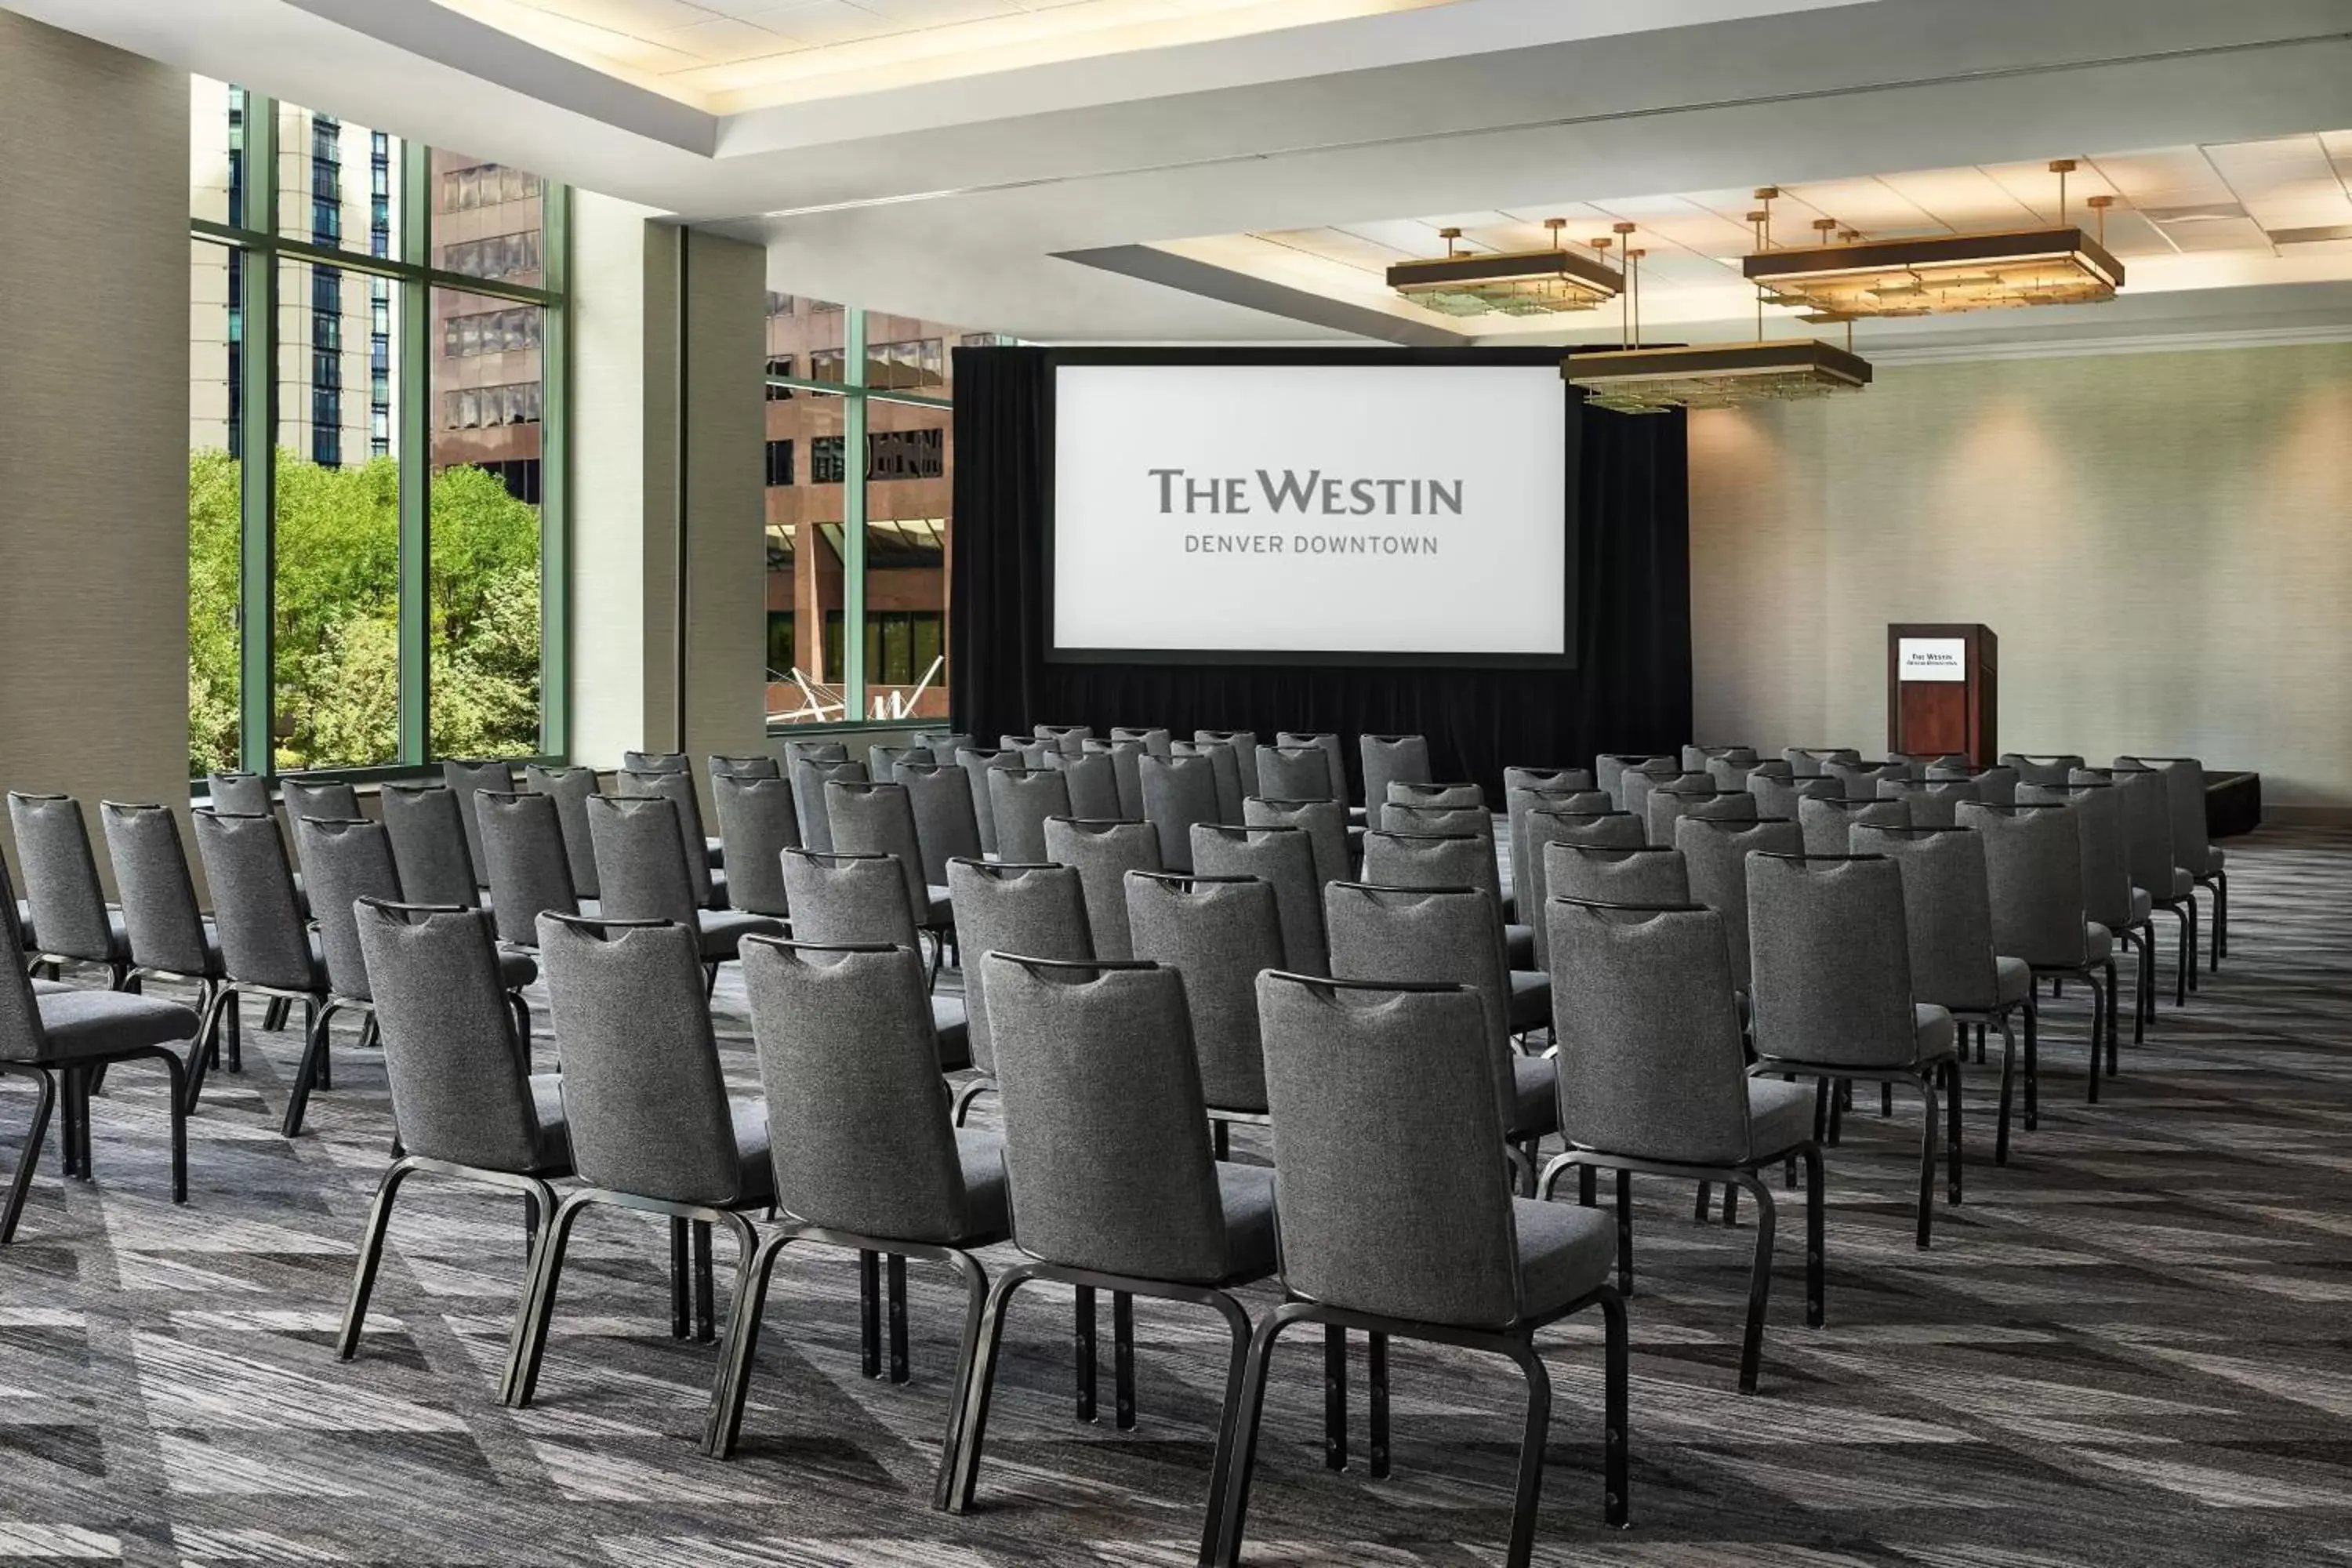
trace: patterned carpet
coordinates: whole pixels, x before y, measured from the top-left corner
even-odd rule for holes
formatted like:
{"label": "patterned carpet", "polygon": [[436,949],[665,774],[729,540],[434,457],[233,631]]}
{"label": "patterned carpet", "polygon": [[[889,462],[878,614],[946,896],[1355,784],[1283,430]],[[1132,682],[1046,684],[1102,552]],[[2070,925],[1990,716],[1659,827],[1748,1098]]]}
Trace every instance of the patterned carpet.
{"label": "patterned carpet", "polygon": [[[1013,1314],[976,1513],[957,1521],[927,1506],[953,1354],[956,1297],[921,1266],[913,1269],[914,1382],[894,1388],[859,1376],[853,1260],[814,1250],[779,1268],[740,1458],[722,1465],[695,1451],[712,1352],[668,1339],[665,1237],[652,1222],[597,1211],[574,1250],[538,1409],[504,1412],[491,1395],[524,1258],[518,1201],[411,1184],[361,1359],[341,1366],[328,1348],[390,1127],[379,1064],[347,1047],[298,1142],[276,1131],[297,1041],[259,1035],[253,1017],[243,1078],[216,1077],[194,1128],[191,1205],[169,1205],[160,1081],[122,1069],[95,1107],[97,1183],[62,1183],[47,1160],[17,1239],[0,1265],[0,1558],[158,1563],[919,1565],[1183,1564],[1196,1542],[1221,1366],[1205,1314],[1139,1301],[1140,1425],[1131,1435],[1076,1424],[1070,1408],[1066,1293],[1043,1286]],[[2004,1170],[1975,1164],[1966,1206],[1940,1213],[1931,1254],[1909,1243],[1916,1108],[1855,1116],[1830,1161],[1830,1326],[1801,1328],[1801,1252],[1786,1222],[1760,1395],[1733,1393],[1749,1234],[1694,1226],[1687,1188],[1648,1183],[1641,1195],[1633,1340],[1633,1529],[1601,1529],[1597,1324],[1547,1334],[1556,1406],[1538,1561],[1636,1566],[1916,1564],[1949,1568],[2352,1563],[2352,833],[2274,829],[2231,843],[2235,955],[2182,1015],[2168,1008],[2097,1108],[2082,1103],[2083,994],[2045,1005],[2043,1121]],[[1302,1338],[1277,1358],[1253,1516],[1250,1563],[1463,1565],[1500,1561],[1520,1402],[1507,1366],[1407,1344],[1394,1352],[1396,1473],[1384,1482],[1320,1466],[1320,1359]],[[754,1089],[740,984],[730,974],[719,1000],[731,1070]],[[1990,1070],[1970,1096],[1971,1152],[1990,1152]],[[0,1090],[0,1148],[11,1159],[29,1098]]]}

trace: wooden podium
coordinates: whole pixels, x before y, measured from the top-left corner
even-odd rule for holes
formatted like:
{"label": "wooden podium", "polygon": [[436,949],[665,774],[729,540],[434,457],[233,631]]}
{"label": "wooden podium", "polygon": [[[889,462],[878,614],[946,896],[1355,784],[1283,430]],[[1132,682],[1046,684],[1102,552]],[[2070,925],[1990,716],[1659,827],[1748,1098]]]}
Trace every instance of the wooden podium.
{"label": "wooden podium", "polygon": [[1990,628],[1976,624],[1890,624],[1887,628],[1887,688],[1888,748],[1891,752],[1923,754],[1963,753],[1978,767],[1991,766],[1997,759],[1997,639]]}

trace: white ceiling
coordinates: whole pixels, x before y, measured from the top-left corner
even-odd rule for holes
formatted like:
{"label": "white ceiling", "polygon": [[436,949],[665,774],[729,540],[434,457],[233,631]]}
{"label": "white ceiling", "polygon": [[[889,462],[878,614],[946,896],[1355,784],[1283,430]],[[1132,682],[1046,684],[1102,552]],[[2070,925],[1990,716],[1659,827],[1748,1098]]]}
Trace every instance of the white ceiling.
{"label": "white ceiling", "polygon": [[[1810,205],[1865,229],[1956,224],[2042,201],[2040,166],[2053,155],[2094,159],[2074,191],[2111,180],[2140,215],[2116,220],[2126,251],[2161,234],[2180,255],[2130,254],[2134,287],[2116,303],[1865,325],[1865,351],[2088,336],[2340,333],[2352,324],[2352,286],[2326,246],[2257,247],[2252,227],[2314,226],[2341,195],[2339,163],[2352,69],[2352,0],[1464,0],[1369,15],[1347,0],[1298,25],[753,108],[714,110],[647,85],[642,68],[594,67],[441,4],[383,0],[0,0],[41,20],[414,139],[458,147],[765,244],[773,287],[1045,341],[1256,341],[1397,335],[1394,312],[1178,254],[1204,236],[1313,236],[1290,252],[1343,277],[1361,268],[1308,252],[1360,245],[1433,251],[1424,215],[1459,215],[1489,237],[1551,213],[1659,220],[1658,266],[1702,276],[1746,238],[1719,214],[1762,183],[1790,190],[1783,234],[1800,232]],[[2176,288],[2139,289],[2141,279],[2189,261]],[[690,0],[704,10],[749,10],[753,0]],[[2227,205],[2249,216],[2190,217],[2186,211]]]}

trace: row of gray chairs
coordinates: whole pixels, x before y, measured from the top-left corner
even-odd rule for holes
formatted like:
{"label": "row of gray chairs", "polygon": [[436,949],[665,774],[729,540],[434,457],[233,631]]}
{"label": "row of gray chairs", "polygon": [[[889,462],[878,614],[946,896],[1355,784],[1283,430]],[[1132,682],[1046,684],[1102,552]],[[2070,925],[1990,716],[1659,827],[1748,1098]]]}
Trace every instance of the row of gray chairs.
{"label": "row of gray chairs", "polygon": [[[1425,737],[1411,734],[1361,734],[1356,743],[1360,786],[1350,781],[1346,743],[1339,733],[1325,731],[1279,731],[1265,745],[1252,731],[1196,729],[1190,742],[1176,740],[1167,728],[1115,727],[1098,740],[1090,726],[1039,723],[1030,737],[1002,736],[999,747],[1024,754],[1030,767],[1045,767],[1054,753],[1074,758],[1097,752],[1160,757],[1223,753],[1234,776],[1237,799],[1247,795],[1301,800],[1325,800],[1372,808],[1387,799],[1389,784],[1431,782],[1431,752]],[[1135,816],[1139,800],[1130,796],[1120,812],[1099,814]],[[923,741],[970,741],[970,737],[924,736]]]}

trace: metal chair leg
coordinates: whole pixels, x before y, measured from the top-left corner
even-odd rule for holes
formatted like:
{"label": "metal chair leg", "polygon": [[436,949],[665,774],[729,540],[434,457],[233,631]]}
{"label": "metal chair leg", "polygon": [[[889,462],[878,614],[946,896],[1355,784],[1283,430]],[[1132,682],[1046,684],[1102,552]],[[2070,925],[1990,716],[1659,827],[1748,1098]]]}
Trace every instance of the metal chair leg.
{"label": "metal chair leg", "polygon": [[1370,1430],[1369,1436],[1370,1474],[1374,1479],[1388,1479],[1391,1468],[1389,1362],[1389,1335],[1373,1331],[1367,1335]]}
{"label": "metal chair leg", "polygon": [[1739,1392],[1753,1394],[1758,1386],[1761,1351],[1770,1289],[1776,1220],[1775,1203],[1767,1184],[1752,1178],[1744,1184],[1757,1200],[1756,1237],[1739,1373]]}
{"label": "metal chair leg", "polygon": [[1133,1297],[1125,1291],[1112,1293],[1114,1352],[1114,1405],[1116,1428],[1121,1431],[1133,1430],[1136,1421]]}
{"label": "metal chair leg", "polygon": [[1334,1471],[1345,1471],[1348,1462],[1349,1438],[1347,1415],[1347,1331],[1337,1324],[1325,1324],[1325,1363],[1323,1386],[1325,1398],[1325,1468]]}
{"label": "metal chair leg", "polygon": [[30,1184],[56,1106],[58,1090],[55,1076],[48,1068],[0,1063],[0,1070],[32,1079],[36,1084],[37,1099],[34,1113],[28,1124],[16,1164],[4,1200],[0,1200],[0,1246],[9,1243],[13,1238],[28,1195]]}
{"label": "metal chair leg", "polygon": [[740,1267],[710,1406],[706,1421],[702,1447],[707,1457],[724,1459],[732,1456],[739,1437],[765,1300],[774,1265],[784,1247],[796,1238],[787,1231],[764,1236],[749,1260]]}
{"label": "metal chair leg", "polygon": [[944,1505],[949,1512],[969,1512],[984,1442],[985,1427],[1004,1323],[1013,1294],[1034,1276],[1027,1266],[1017,1266],[1000,1277],[990,1291],[982,1318],[976,1352],[958,1399],[963,1404],[962,1439],[953,1461]]}
{"label": "metal chair leg", "polygon": [[1515,1489],[1512,1526],[1506,1558],[1507,1568],[1527,1568],[1531,1560],[1534,1533],[1539,1507],[1544,1452],[1550,1415],[1550,1384],[1546,1365],[1524,1339],[1513,1339],[1509,1353],[1520,1368],[1528,1384],[1528,1405]]}
{"label": "metal chair leg", "polygon": [[1616,1172],[1615,1193],[1616,1258],[1620,1292],[1629,1297],[1633,1294],[1633,1192],[1632,1171],[1621,1169]]}
{"label": "metal chair leg", "polygon": [[2013,1091],[2017,1063],[2017,1039],[2007,1012],[2002,1011],[1996,1020],[2004,1038],[1996,1135],[1996,1164],[2005,1164],[2008,1159],[2011,1133]]}
{"label": "metal chair leg", "polygon": [[886,1265],[886,1284],[888,1383],[903,1385],[909,1381],[910,1374],[905,1257],[895,1253],[887,1256]]}
{"label": "metal chair leg", "polygon": [[1935,1083],[1929,1075],[1920,1073],[1916,1079],[1924,1100],[1921,1163],[1918,1192],[1916,1246],[1924,1250],[1930,1246],[1934,1204],[1933,1200],[1937,1162],[1937,1153],[1938,1111],[1938,1096]]}
{"label": "metal chair leg", "polygon": [[347,1362],[354,1358],[378,1269],[396,1193],[403,1181],[416,1168],[410,1161],[401,1159],[389,1167],[381,1180],[364,1226],[352,1287],[336,1345],[337,1358]]}

